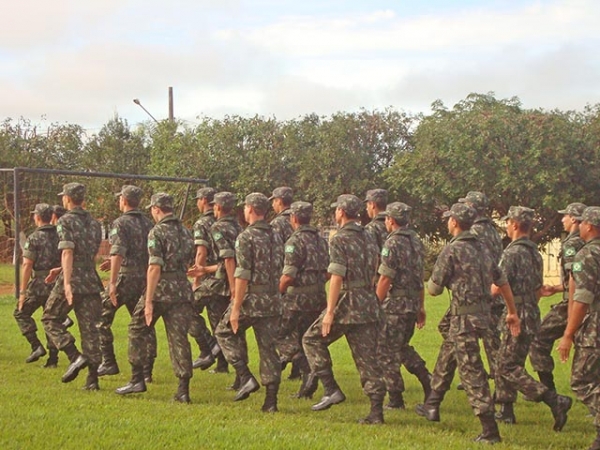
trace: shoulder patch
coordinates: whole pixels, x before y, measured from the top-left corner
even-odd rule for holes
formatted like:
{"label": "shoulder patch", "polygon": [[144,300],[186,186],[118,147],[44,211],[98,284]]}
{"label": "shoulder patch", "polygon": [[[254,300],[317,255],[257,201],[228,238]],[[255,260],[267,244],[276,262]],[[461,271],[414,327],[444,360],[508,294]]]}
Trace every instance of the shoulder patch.
{"label": "shoulder patch", "polygon": [[197,238],[201,237],[202,235],[201,231],[200,230],[196,230],[194,233],[194,237]]}
{"label": "shoulder patch", "polygon": [[285,248],[285,253],[294,253],[294,249],[295,249],[294,245],[286,245]]}
{"label": "shoulder patch", "polygon": [[238,247],[239,249],[240,243],[239,239],[236,239],[235,246],[236,250]]}
{"label": "shoulder patch", "polygon": [[576,248],[570,247],[565,250],[565,256],[568,257],[573,256],[577,253],[575,249]]}
{"label": "shoulder patch", "polygon": [[118,232],[117,228],[112,228],[110,232],[110,236],[113,236],[117,234]]}
{"label": "shoulder patch", "polygon": [[383,247],[381,253],[382,256],[385,257],[389,256],[390,252],[389,248],[385,247]]}
{"label": "shoulder patch", "polygon": [[583,269],[583,264],[580,262],[574,262],[572,266],[572,270],[574,273],[577,272],[581,272]]}
{"label": "shoulder patch", "polygon": [[149,239],[148,242],[148,248],[152,248],[156,246],[156,242],[155,239]]}
{"label": "shoulder patch", "polygon": [[28,250],[26,249],[28,249],[30,245],[29,241],[27,241],[24,246],[24,249]]}
{"label": "shoulder patch", "polygon": [[217,241],[223,238],[223,237],[222,233],[218,232],[214,232],[216,233],[213,233],[213,238],[216,242]]}
{"label": "shoulder patch", "polygon": [[62,232],[62,224],[58,224],[56,228],[58,233]]}

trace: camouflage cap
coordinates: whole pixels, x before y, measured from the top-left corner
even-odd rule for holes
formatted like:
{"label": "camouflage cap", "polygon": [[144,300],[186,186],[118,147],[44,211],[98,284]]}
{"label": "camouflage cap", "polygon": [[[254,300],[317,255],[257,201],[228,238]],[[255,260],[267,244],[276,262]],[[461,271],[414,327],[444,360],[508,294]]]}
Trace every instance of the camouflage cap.
{"label": "camouflage cap", "polygon": [[596,206],[589,206],[584,210],[580,220],[583,222],[587,222],[591,224],[596,227],[600,227],[600,207]]}
{"label": "camouflage cap", "polygon": [[469,191],[464,198],[459,198],[458,203],[468,203],[478,210],[486,209],[489,205],[489,200],[485,194],[481,192],[477,191]]}
{"label": "camouflage cap", "polygon": [[461,222],[472,224],[477,217],[477,213],[476,209],[472,207],[465,203],[454,203],[450,209],[444,212],[442,217],[446,218],[448,217],[452,217]]}
{"label": "camouflage cap", "polygon": [[213,200],[216,193],[217,193],[216,189],[215,189],[211,187],[205,187],[198,189],[196,195],[193,199],[204,199],[206,198],[209,202],[209,204]]}
{"label": "camouflage cap", "polygon": [[363,207],[363,203],[356,196],[349,194],[343,194],[338,197],[336,202],[331,204],[331,207],[335,208],[339,208],[346,212],[349,215],[355,217],[359,214]]}
{"label": "camouflage cap", "polygon": [[69,183],[64,185],[62,191],[57,195],[62,196],[67,196],[76,202],[80,202],[84,200],[85,196],[86,189],[84,185],[80,183],[72,182],[74,183]]}
{"label": "camouflage cap", "polygon": [[151,196],[151,200],[149,205],[147,207],[149,210],[152,206],[156,206],[160,208],[167,208],[174,209],[174,200],[172,196],[164,192],[160,192]]}
{"label": "camouflage cap", "polygon": [[53,212],[53,207],[50,205],[46,203],[38,203],[40,204],[36,204],[34,208],[30,213],[35,214],[41,216],[46,214],[50,216]]}
{"label": "camouflage cap", "polygon": [[397,220],[406,220],[409,218],[412,208],[404,203],[400,202],[395,202],[388,204],[384,214]]}
{"label": "camouflage cap", "polygon": [[289,187],[277,187],[277,188],[273,190],[272,196],[268,198],[268,201],[272,201],[273,199],[280,198],[286,203],[291,203],[293,200],[293,190]]}
{"label": "camouflage cap", "polygon": [[365,202],[382,202],[387,203],[388,199],[388,191],[384,189],[373,189],[368,191],[367,190],[366,197],[364,201]]}
{"label": "camouflage cap", "polygon": [[225,191],[215,193],[213,199],[208,203],[212,205],[216,204],[229,210],[234,208],[237,202],[237,198],[233,193]]}
{"label": "camouflage cap", "polygon": [[290,209],[290,213],[299,217],[306,219],[311,219],[313,211],[313,207],[311,203],[303,201],[296,201],[291,204]]}
{"label": "camouflage cap", "polygon": [[254,208],[259,214],[268,212],[269,206],[269,200],[265,195],[261,193],[256,192],[250,194],[246,196],[245,200],[245,204]]}
{"label": "camouflage cap", "polygon": [[121,196],[125,199],[129,201],[136,201],[139,203],[143,195],[142,189],[136,186],[132,185],[123,185],[120,192],[116,193],[115,196]]}
{"label": "camouflage cap", "polygon": [[517,222],[522,223],[533,223],[535,211],[530,208],[522,206],[511,206],[506,216],[505,216],[500,219],[504,221],[510,219],[511,219]]}
{"label": "camouflage cap", "polygon": [[587,206],[585,204],[576,202],[577,203],[572,203],[568,205],[565,209],[556,211],[559,213],[572,216],[576,218],[580,218]]}

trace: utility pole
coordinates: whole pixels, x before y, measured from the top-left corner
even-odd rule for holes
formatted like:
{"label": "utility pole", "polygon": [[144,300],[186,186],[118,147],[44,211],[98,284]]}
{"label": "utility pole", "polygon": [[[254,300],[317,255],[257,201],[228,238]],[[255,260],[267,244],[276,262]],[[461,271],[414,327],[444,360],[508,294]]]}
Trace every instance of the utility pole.
{"label": "utility pole", "polygon": [[173,87],[169,87],[168,90],[169,106],[168,104],[169,110],[169,121],[172,122],[174,121],[174,116]]}

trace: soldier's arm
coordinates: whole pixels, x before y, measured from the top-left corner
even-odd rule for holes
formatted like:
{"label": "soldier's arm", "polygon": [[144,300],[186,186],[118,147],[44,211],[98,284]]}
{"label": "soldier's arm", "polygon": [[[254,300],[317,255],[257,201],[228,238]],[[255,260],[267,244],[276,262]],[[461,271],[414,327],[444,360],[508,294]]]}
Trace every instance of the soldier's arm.
{"label": "soldier's arm", "polygon": [[123,260],[123,256],[118,254],[114,254],[110,256],[110,274],[108,290],[110,300],[115,307],[117,306],[117,290],[116,288],[118,277]]}
{"label": "soldier's arm", "polygon": [[[195,267],[199,268],[205,266],[207,257],[207,248],[202,245],[196,245],[196,251],[194,263]],[[194,278],[193,287],[194,289],[200,285],[201,276],[195,276]]]}
{"label": "soldier's arm", "polygon": [[63,275],[63,283],[65,292],[65,296],[69,305],[72,304],[73,298],[72,293],[71,280],[73,265],[73,249],[63,249],[61,256],[61,264]]}
{"label": "soldier's arm", "polygon": [[339,300],[339,296],[343,282],[343,277],[335,274],[331,274],[329,285],[329,289],[328,293],[327,302],[326,312],[323,318],[322,323],[322,335],[325,337],[330,333],[334,318],[335,309]]}
{"label": "soldier's arm", "polygon": [[19,295],[18,305],[18,309],[21,310],[25,300],[27,285],[31,277],[33,270],[34,261],[28,258],[23,257],[23,261],[21,271],[21,285]]}
{"label": "soldier's arm", "polygon": [[382,274],[379,278],[376,289],[376,294],[380,302],[384,301],[388,293],[391,286],[392,280],[390,277]]}

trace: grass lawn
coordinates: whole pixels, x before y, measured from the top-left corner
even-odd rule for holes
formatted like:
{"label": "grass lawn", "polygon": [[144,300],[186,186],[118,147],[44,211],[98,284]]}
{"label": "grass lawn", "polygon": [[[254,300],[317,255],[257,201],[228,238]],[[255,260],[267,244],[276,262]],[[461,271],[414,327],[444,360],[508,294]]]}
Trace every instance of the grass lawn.
{"label": "grass lawn", "polygon": [[[172,373],[162,321],[158,327],[159,351],[153,384],[148,385],[148,392],[124,398],[113,393],[114,389],[128,382],[130,370],[127,360],[127,330],[128,316],[124,308],[119,312],[114,326],[117,356],[122,371],[119,375],[101,378],[101,392],[81,391],[85,373],[68,385],[59,380],[68,363],[62,353],[58,369],[41,369],[42,361],[25,365],[24,360],[29,353],[28,343],[20,336],[13,317],[14,299],[6,294],[0,297],[0,449],[84,449],[91,448],[112,449],[271,448],[294,449],[458,449],[481,448],[470,441],[481,431],[479,423],[472,413],[464,393],[452,388],[441,407],[441,423],[431,423],[414,414],[414,406],[422,400],[422,391],[416,379],[405,372],[407,410],[386,412],[386,426],[360,426],[355,421],[368,413],[368,399],[363,395],[347,344],[341,340],[331,347],[336,377],[348,399],[345,403],[319,413],[310,411],[311,401],[289,398],[298,389],[298,382],[283,379],[279,399],[279,414],[262,414],[260,410],[264,394],[264,388],[243,402],[233,403],[233,393],[224,389],[233,382],[234,374],[213,374],[197,371],[191,383],[192,405],[175,404],[170,400],[176,389],[177,381]],[[552,415],[545,405],[520,400],[516,406],[517,426],[500,425],[503,441],[496,449],[550,449],[587,448],[594,438],[595,430],[584,406],[576,402],[563,433],[552,432]],[[435,299],[427,298],[429,321],[425,329],[416,333],[413,342],[432,370],[441,340],[435,326],[448,304],[448,297],[444,295]],[[560,391],[571,395],[568,385],[568,365],[559,364],[556,371],[557,385]],[[250,336],[251,368],[258,375],[256,345]],[[543,299],[543,312],[556,300]],[[314,398],[320,399],[321,387]]]}

